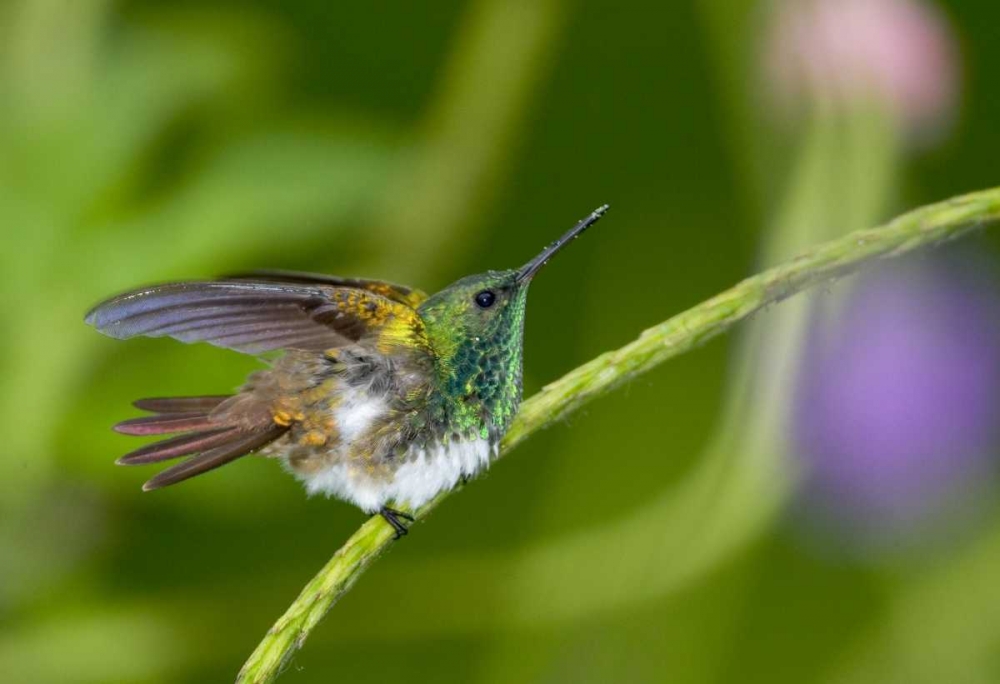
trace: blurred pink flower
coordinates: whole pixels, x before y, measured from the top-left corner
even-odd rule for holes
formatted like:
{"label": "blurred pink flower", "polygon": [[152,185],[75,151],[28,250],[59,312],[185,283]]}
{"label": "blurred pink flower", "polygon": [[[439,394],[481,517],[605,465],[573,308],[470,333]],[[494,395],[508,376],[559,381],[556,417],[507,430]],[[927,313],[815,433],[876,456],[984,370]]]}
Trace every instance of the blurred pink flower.
{"label": "blurred pink flower", "polygon": [[857,282],[831,334],[814,340],[808,351],[796,403],[793,440],[806,468],[803,509],[856,541],[873,542],[920,538],[929,528],[955,514],[966,514],[996,469],[1000,407],[1000,299],[991,273],[964,258],[882,270]]}
{"label": "blurred pink flower", "polygon": [[884,105],[907,134],[921,136],[938,133],[954,119],[960,92],[960,62],[956,41],[948,21],[936,7],[920,0],[779,0],[767,37],[765,58],[766,74],[782,108],[788,111],[801,111],[809,102],[821,101],[839,105],[850,105],[866,101]]}

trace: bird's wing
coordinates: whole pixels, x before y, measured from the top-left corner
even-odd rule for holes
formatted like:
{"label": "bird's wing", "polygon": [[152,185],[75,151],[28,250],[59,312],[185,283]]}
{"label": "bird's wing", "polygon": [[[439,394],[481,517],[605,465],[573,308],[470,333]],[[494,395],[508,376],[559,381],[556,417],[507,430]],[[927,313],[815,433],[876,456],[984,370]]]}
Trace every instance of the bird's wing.
{"label": "bird's wing", "polygon": [[112,338],[125,339],[137,336],[169,336],[184,342],[202,342],[250,354],[259,354],[280,349],[321,351],[353,344],[361,344],[381,353],[403,350],[416,352],[428,348],[422,320],[413,307],[395,297],[386,297],[372,288],[316,283],[229,278],[215,281],[178,282],[144,288],[120,295],[98,305],[87,314],[85,321]]}
{"label": "bird's wing", "polygon": [[416,309],[429,295],[418,289],[379,280],[352,278],[345,278],[323,274],[285,270],[255,270],[249,272],[233,274],[225,277],[226,280],[244,280],[254,282],[269,282],[306,285],[325,285],[366,290]]}

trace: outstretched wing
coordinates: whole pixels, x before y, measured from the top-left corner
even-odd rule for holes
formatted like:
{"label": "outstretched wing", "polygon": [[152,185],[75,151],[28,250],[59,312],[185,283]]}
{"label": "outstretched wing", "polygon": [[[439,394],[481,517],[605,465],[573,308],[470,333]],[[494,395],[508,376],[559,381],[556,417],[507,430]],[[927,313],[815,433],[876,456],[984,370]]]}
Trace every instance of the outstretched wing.
{"label": "outstretched wing", "polygon": [[255,282],[271,282],[291,284],[325,285],[366,290],[416,309],[429,295],[418,289],[378,280],[351,278],[343,278],[329,275],[287,270],[256,270],[227,276],[225,280],[243,280]]}
{"label": "outstretched wing", "polygon": [[87,314],[85,321],[111,337],[125,339],[137,336],[169,336],[184,342],[203,342],[250,354],[258,354],[280,349],[319,351],[361,343],[383,353],[402,347],[415,350],[427,347],[422,321],[415,309],[399,298],[414,295],[397,289],[397,297],[388,297],[374,290],[375,281],[368,287],[343,286],[344,281],[297,282],[286,280],[251,280],[243,278],[172,283],[145,288],[126,293],[98,305]]}

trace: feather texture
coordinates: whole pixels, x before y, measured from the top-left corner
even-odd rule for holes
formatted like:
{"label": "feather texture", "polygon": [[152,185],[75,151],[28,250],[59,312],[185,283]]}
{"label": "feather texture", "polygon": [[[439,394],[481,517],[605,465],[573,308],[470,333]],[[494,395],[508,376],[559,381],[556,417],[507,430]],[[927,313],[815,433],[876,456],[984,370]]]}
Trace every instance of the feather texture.
{"label": "feather texture", "polygon": [[346,278],[324,274],[285,270],[256,270],[250,272],[234,274],[226,277],[225,280],[239,280],[293,284],[327,285],[337,287],[367,290],[416,309],[429,295],[418,289],[380,280],[353,278]]}
{"label": "feather texture", "polygon": [[161,472],[143,485],[145,492],[172,485],[217,468],[263,447],[283,435],[288,428],[278,425],[272,425],[269,429],[241,433],[235,430],[236,435],[219,445],[205,451]]}
{"label": "feather texture", "polygon": [[210,412],[232,395],[215,395],[213,396],[176,397],[166,397],[146,398],[137,400],[132,404],[137,408],[145,411],[162,413]]}
{"label": "feather texture", "polygon": [[[369,289],[338,287],[319,283],[230,280],[171,283],[129,292],[102,303],[88,313],[85,321],[107,335],[120,339],[142,336],[156,337],[169,336],[184,342],[203,342],[251,354],[258,354],[280,349],[322,351],[376,338],[381,328],[392,321],[401,320],[405,326],[419,327],[419,319],[412,307]],[[402,297],[398,290],[388,291]]]}
{"label": "feather texture", "polygon": [[218,446],[233,438],[239,432],[234,428],[223,429],[187,434],[153,443],[135,450],[119,458],[116,463],[120,465],[139,465],[153,463],[171,459],[195,453]]}
{"label": "feather texture", "polygon": [[255,354],[281,348],[323,349],[342,345],[346,339],[335,329],[318,323],[310,317],[310,312],[327,301],[322,291],[315,287],[221,281],[179,283],[157,286],[124,294],[99,305],[88,314],[85,320],[106,334],[121,339],[139,336],[169,336],[185,342],[205,341],[215,345]]}
{"label": "feather texture", "polygon": [[112,428],[117,432],[127,435],[142,436],[217,429],[225,426],[213,421],[205,412],[187,412],[183,413],[169,413],[126,420],[117,424]]}
{"label": "feather texture", "polygon": [[116,463],[120,465],[140,465],[160,462],[185,456],[191,456],[187,460],[162,472],[144,485],[145,490],[161,488],[213,469],[261,448],[286,432],[288,427],[276,424],[271,420],[270,413],[248,395],[233,396],[201,396],[140,399],[133,404],[140,409],[156,412],[156,415],[127,420],[115,426],[116,431],[132,435],[151,435],[183,433],[139,448],[119,458]]}

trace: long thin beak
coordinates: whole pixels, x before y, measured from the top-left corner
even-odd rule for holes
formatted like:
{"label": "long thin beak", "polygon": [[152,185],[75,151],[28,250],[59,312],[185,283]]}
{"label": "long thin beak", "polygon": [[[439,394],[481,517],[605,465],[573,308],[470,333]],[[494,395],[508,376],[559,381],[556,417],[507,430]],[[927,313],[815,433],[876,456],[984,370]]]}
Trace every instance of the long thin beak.
{"label": "long thin beak", "polygon": [[537,256],[522,267],[517,276],[517,282],[521,282],[531,278],[557,253],[591,226],[601,219],[608,210],[610,205],[605,204],[595,210],[588,216],[579,222],[565,234],[547,247]]}

